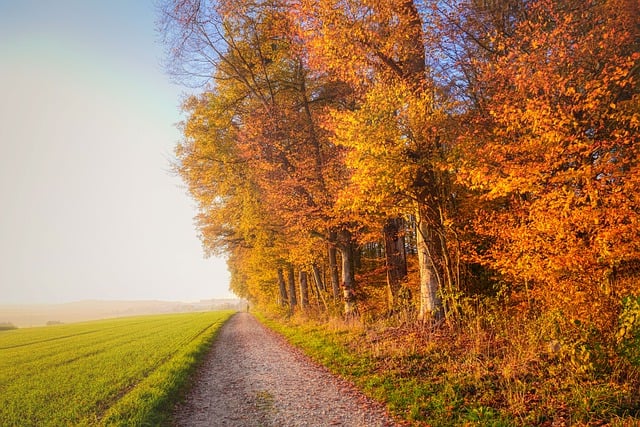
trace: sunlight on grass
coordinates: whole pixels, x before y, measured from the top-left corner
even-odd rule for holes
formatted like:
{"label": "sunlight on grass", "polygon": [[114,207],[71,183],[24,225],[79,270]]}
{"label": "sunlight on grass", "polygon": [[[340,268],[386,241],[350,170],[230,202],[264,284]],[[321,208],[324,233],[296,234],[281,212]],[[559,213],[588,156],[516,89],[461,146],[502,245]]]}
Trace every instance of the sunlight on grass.
{"label": "sunlight on grass", "polygon": [[11,331],[0,334],[0,419],[3,425],[31,425],[48,426],[71,425],[128,425],[157,424],[168,418],[166,403],[175,399],[186,384],[189,376],[219,328],[233,312],[227,311],[136,317]]}
{"label": "sunlight on grass", "polygon": [[[355,327],[335,321],[315,320],[307,315],[293,316],[285,320],[274,316],[260,316],[261,322],[285,336],[287,340],[333,372],[351,381],[371,397],[386,404],[392,415],[418,426],[483,425],[499,426],[606,424],[625,426],[634,424],[640,414],[640,397],[636,394],[640,383],[640,372],[626,365],[615,369],[601,367],[592,371],[578,370],[572,361],[573,353],[566,342],[563,350],[549,344],[549,318],[528,318],[516,323],[484,321],[494,317],[488,312],[477,313],[483,321],[478,322],[476,317],[468,323],[434,329],[414,324],[402,325],[379,321]],[[626,377],[615,380],[618,373],[626,372]]]}

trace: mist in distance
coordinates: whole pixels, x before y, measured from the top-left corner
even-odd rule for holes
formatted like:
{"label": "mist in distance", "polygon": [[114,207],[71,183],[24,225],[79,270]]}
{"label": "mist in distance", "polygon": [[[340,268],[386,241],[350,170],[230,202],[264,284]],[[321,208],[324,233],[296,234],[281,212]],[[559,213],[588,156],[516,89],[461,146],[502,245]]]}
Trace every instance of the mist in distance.
{"label": "mist in distance", "polygon": [[17,2],[0,2],[0,204],[0,304],[56,304],[84,300],[139,300],[192,301],[235,297],[228,291],[229,277],[224,258],[205,259],[193,223],[195,209],[179,178],[170,173],[173,148],[181,136],[174,125],[181,120],[179,105],[183,89],[172,84],[160,65],[163,53],[155,32],[155,12],[152,1],[121,1],[105,2],[28,0]]}

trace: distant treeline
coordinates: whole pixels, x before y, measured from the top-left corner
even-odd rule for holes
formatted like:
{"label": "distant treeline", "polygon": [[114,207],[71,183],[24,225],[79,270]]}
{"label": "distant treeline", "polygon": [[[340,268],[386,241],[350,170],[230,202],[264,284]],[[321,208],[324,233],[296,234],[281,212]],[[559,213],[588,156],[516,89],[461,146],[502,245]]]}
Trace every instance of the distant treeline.
{"label": "distant treeline", "polygon": [[0,322],[0,331],[12,330],[17,329],[17,326],[16,326],[10,322]]}

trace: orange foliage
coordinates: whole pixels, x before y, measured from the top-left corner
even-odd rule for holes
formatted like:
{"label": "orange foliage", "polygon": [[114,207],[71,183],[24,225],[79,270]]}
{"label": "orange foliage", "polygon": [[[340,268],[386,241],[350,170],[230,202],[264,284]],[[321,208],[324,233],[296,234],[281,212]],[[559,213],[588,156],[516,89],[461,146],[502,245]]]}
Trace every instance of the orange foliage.
{"label": "orange foliage", "polygon": [[483,191],[483,199],[489,202],[477,222],[479,231],[497,240],[489,253],[490,263],[512,277],[535,283],[542,299],[557,307],[574,307],[575,316],[588,317],[611,292],[618,295],[628,290],[610,288],[603,279],[618,267],[640,258],[639,188],[640,73],[639,14],[637,1],[555,1],[541,0],[530,3],[524,20],[515,26],[513,34],[497,34],[494,43],[502,48],[478,67],[478,81],[487,95],[476,115],[477,131],[460,137],[474,156],[463,160],[460,177],[468,184]]}
{"label": "orange foliage", "polygon": [[[182,174],[201,207],[199,225],[207,245],[228,248],[239,240],[268,254],[273,272],[285,261],[301,265],[325,262],[327,241],[351,257],[354,234],[373,244],[385,219],[404,215],[414,227],[413,254],[420,253],[421,292],[430,287],[432,302],[443,296],[446,308],[452,309],[462,294],[480,286],[461,286],[462,282],[495,280],[495,271],[517,291],[523,288],[527,296],[582,320],[609,316],[622,296],[640,290],[628,277],[640,260],[640,6],[637,0],[507,0],[500,2],[461,0],[423,3],[406,0],[316,0],[248,2],[189,0],[174,3],[186,8],[177,23],[184,26],[195,19],[188,14],[214,4],[216,11],[181,36],[200,35],[215,21],[224,49],[215,44],[199,52],[216,52],[214,78],[208,93],[187,103],[186,143],[178,148]],[[252,273],[236,267],[243,281],[251,281]],[[254,265],[267,265],[260,256],[253,256]],[[275,281],[276,274],[259,273]],[[206,36],[194,41],[207,44]]]}

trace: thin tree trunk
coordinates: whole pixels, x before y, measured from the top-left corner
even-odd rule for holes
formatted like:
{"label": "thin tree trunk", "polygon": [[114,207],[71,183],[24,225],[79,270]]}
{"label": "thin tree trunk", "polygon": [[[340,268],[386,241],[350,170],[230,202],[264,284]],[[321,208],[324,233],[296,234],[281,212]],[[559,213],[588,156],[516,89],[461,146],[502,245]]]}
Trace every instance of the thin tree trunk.
{"label": "thin tree trunk", "polygon": [[309,306],[308,282],[307,278],[308,276],[306,271],[300,270],[299,274],[300,294],[300,304],[303,309]]}
{"label": "thin tree trunk", "polygon": [[321,290],[326,291],[326,287],[324,283],[323,282],[322,275],[318,266],[316,263],[312,263],[312,271],[314,279],[315,282],[318,289]]}
{"label": "thin tree trunk", "polygon": [[320,303],[321,297],[320,293],[321,291],[318,285],[315,277],[313,277],[313,284],[310,285],[310,291],[311,296],[315,297],[315,300],[318,306]]}
{"label": "thin tree trunk", "polygon": [[432,230],[419,208],[418,210],[416,228],[416,237],[418,256],[420,279],[420,300],[419,317],[423,322],[433,317],[438,318],[442,315],[442,303],[438,294],[440,279],[437,267],[432,260],[437,259],[438,246],[436,242],[435,230]]}
{"label": "thin tree trunk", "polygon": [[320,271],[316,263],[312,263],[312,268],[314,279],[316,286],[316,290],[318,297],[322,302],[326,311],[328,311],[328,307],[327,303],[325,299],[324,292],[326,292],[326,286],[324,285]]}
{"label": "thin tree trunk", "polygon": [[355,295],[355,279],[354,256],[354,241],[353,243],[351,232],[347,230],[341,230],[338,234],[339,247],[342,261],[342,287],[344,302],[344,314],[348,317],[357,315],[357,311]]}
{"label": "thin tree trunk", "polygon": [[335,232],[332,232],[330,237],[331,241],[328,244],[328,248],[329,270],[332,287],[333,294],[333,298],[337,301],[340,297],[340,281],[338,268],[337,255],[337,249],[334,242],[336,241],[337,237]]}
{"label": "thin tree trunk", "polygon": [[385,221],[383,229],[384,241],[385,257],[387,273],[388,308],[393,309],[396,298],[402,282],[406,279],[407,273],[407,268],[404,233],[402,233],[404,222],[402,218],[390,218]]}
{"label": "thin tree trunk", "polygon": [[286,287],[286,284],[284,278],[283,272],[281,268],[280,267],[277,271],[278,279],[278,283],[280,295],[280,299],[279,302],[282,307],[286,306],[288,302]]}
{"label": "thin tree trunk", "polygon": [[326,287],[323,281],[322,276],[322,275],[318,266],[316,263],[312,263],[312,271],[316,285],[319,290],[326,291]]}
{"label": "thin tree trunk", "polygon": [[297,305],[297,299],[296,295],[295,282],[294,270],[293,266],[289,265],[287,269],[287,274],[289,293],[289,297],[290,309],[292,313]]}

